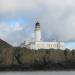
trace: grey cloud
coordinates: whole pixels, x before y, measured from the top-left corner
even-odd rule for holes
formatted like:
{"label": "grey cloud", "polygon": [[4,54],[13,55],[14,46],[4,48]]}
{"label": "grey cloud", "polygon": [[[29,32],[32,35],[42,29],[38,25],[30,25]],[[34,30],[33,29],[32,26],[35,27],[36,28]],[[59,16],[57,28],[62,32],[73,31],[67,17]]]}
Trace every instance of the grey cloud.
{"label": "grey cloud", "polygon": [[[17,42],[17,44],[24,40],[25,39],[31,36],[31,33],[32,35],[34,25],[33,25],[35,22],[37,20],[40,22],[41,26],[41,28],[43,40],[50,41],[48,40],[57,39],[63,41],[70,41],[75,40],[75,14],[75,0],[0,0],[0,10],[1,8],[0,13],[0,20],[3,19],[1,20],[8,19],[12,19],[12,20],[20,18],[26,19],[33,22],[33,24],[30,21],[29,26],[25,27],[24,27],[25,25],[22,25],[23,29],[22,30],[17,32],[15,31],[10,33],[8,37],[7,37],[3,35],[3,37],[1,38],[6,37],[5,39],[10,42],[15,41]],[[29,28],[27,30],[27,27]],[[0,31],[1,33],[1,29]],[[13,37],[14,36],[16,37]]]}
{"label": "grey cloud", "polygon": [[10,44],[14,46],[16,46],[21,45],[19,44],[25,40],[32,38],[32,33],[33,33],[31,28],[33,27],[29,27],[29,26],[24,24],[16,23],[15,25],[1,24],[0,25],[0,38],[4,40]]}

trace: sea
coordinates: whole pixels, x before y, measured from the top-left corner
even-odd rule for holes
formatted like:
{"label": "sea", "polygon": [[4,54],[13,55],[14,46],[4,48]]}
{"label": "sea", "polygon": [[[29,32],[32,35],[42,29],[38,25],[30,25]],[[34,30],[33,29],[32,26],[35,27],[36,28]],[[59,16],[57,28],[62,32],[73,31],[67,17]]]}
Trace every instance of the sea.
{"label": "sea", "polygon": [[75,71],[38,71],[36,72],[0,72],[0,75],[75,75]]}

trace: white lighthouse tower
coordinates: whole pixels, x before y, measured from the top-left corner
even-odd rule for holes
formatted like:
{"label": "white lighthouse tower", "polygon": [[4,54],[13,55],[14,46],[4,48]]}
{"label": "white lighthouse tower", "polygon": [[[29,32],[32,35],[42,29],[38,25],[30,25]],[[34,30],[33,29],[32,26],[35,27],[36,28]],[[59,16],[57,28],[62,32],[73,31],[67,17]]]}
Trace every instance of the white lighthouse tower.
{"label": "white lighthouse tower", "polygon": [[40,42],[41,40],[41,35],[40,24],[38,21],[35,25],[35,31],[34,29],[35,37],[35,42]]}

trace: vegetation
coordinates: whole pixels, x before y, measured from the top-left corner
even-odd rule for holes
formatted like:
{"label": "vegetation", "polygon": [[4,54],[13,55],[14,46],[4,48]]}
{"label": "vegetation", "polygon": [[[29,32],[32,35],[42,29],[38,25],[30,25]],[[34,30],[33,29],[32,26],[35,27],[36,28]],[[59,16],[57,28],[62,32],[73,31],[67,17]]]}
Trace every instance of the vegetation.
{"label": "vegetation", "polygon": [[36,50],[30,50],[26,48],[14,47],[13,47],[4,41],[2,40],[0,40],[0,71],[5,70],[26,70],[24,71],[29,70],[71,70],[69,69],[73,70],[74,69],[75,71],[75,50],[70,50],[68,49],[62,50],[56,49],[58,50],[53,49],[49,49],[45,50],[44,49]]}

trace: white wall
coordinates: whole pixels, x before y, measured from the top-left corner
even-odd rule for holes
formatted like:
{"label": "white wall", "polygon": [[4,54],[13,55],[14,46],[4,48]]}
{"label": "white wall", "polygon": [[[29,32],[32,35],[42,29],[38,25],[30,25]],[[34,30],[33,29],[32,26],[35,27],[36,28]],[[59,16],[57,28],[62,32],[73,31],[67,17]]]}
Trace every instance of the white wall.
{"label": "white wall", "polygon": [[52,49],[50,48],[57,49],[64,49],[64,43],[62,42],[61,41],[58,47],[58,42],[36,42],[35,45],[35,49]]}

